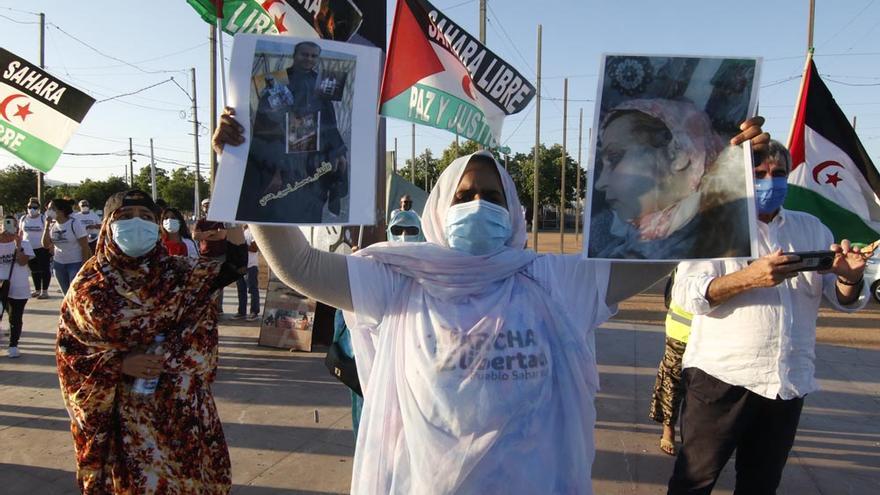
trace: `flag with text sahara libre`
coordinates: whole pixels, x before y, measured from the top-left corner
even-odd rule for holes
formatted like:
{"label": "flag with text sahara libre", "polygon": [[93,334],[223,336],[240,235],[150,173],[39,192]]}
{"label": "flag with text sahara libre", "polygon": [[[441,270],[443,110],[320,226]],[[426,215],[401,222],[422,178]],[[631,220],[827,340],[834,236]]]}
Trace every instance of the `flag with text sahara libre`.
{"label": "flag with text sahara libre", "polygon": [[832,232],[836,240],[848,239],[852,241],[868,243],[880,239],[880,176],[858,138],[855,131],[820,77],[814,63],[811,59],[803,83],[790,146],[793,168],[789,178],[789,190],[784,206],[789,209],[808,212],[818,217]]}
{"label": "flag with text sahara libre", "polygon": [[47,172],[52,169],[70,138],[80,124],[95,100],[81,91],[54,77],[26,60],[0,48],[0,135],[0,148],[5,149],[40,171]]}
{"label": "flag with text sahara libre", "polygon": [[217,23],[217,18],[221,18],[221,28],[228,34],[244,33],[261,34],[275,34],[279,32],[278,26],[282,21],[269,15],[258,0],[187,0],[205,22],[213,25]]}
{"label": "flag with text sahara libre", "polygon": [[498,147],[504,117],[521,111],[529,104],[536,92],[534,86],[508,63],[489,50],[485,46],[442,13],[426,0],[398,0],[387,57],[380,101],[380,114],[449,131],[492,148]]}

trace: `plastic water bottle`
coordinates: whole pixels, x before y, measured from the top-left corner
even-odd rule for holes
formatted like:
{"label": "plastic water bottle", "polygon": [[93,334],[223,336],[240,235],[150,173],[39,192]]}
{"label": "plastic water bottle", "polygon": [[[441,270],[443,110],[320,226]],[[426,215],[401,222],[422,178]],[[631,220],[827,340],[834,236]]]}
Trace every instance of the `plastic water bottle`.
{"label": "plastic water bottle", "polygon": [[[154,378],[137,378],[134,382],[132,389],[133,393],[146,396],[154,394],[160,378],[158,376]],[[146,354],[151,355],[160,355],[164,353],[163,344],[165,340],[164,334],[159,334],[155,336],[154,341],[147,349]]]}

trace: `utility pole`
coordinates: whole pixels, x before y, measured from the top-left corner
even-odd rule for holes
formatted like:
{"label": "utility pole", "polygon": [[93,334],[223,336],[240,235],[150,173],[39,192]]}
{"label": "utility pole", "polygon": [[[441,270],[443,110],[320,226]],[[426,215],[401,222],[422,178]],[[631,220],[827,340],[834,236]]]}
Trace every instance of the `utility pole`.
{"label": "utility pole", "polygon": [[191,67],[192,91],[192,115],[194,144],[195,162],[194,207],[194,215],[198,216],[201,200],[199,187],[201,178],[200,177],[199,141],[199,125],[197,111],[197,98],[196,75],[195,69]]}
{"label": "utility pole", "polygon": [[151,178],[151,191],[153,200],[156,201],[158,197],[157,190],[157,186],[156,169],[154,155],[153,143],[153,139],[150,137],[150,156]]}
{"label": "utility pole", "polygon": [[132,138],[129,138],[129,186],[134,189],[134,184],[133,163],[134,162],[133,155],[133,143]]}
{"label": "utility pole", "polygon": [[[218,113],[217,104],[217,25],[212,23],[209,28],[210,56],[210,84],[209,88],[210,110],[210,133],[212,135],[217,126],[217,117]],[[217,162],[217,157],[212,145],[209,147],[210,157],[210,182],[211,190],[213,190],[214,180],[216,174]]]}
{"label": "utility pole", "polygon": [[[45,13],[39,13],[40,33],[39,39],[40,43],[39,50],[39,60],[40,68],[45,68]],[[37,175],[37,195],[38,201],[42,206],[43,196],[44,173],[40,170]]]}
{"label": "utility pole", "polygon": [[578,158],[576,172],[576,187],[575,202],[576,206],[575,213],[575,241],[577,245],[579,242],[579,224],[581,209],[580,190],[581,182],[580,175],[581,177],[582,159],[582,137],[583,115],[583,110],[581,107],[579,114],[578,152]]}
{"label": "utility pole", "polygon": [[398,146],[397,139],[395,136],[394,141],[393,162],[393,170],[396,175],[397,172],[397,166],[398,150]]}
{"label": "utility pole", "polygon": [[560,222],[560,254],[564,254],[565,207],[565,191],[566,173],[567,151],[567,115],[568,93],[568,78],[564,78],[563,109],[563,133],[562,146],[561,169],[560,204],[559,220]]}
{"label": "utility pole", "polygon": [[480,0],[479,5],[479,20],[480,24],[479,31],[479,38],[481,43],[485,45],[486,43],[486,28],[487,16],[486,18],[487,10],[487,0]]}
{"label": "utility pole", "polygon": [[856,129],[857,120],[857,116],[854,115],[853,118],[853,122],[852,124],[854,132]]}
{"label": "utility pole", "polygon": [[536,253],[538,249],[538,223],[539,169],[540,151],[541,87],[541,56],[542,34],[542,24],[537,25],[537,73],[536,96],[536,134],[535,147],[533,153],[534,159],[533,182],[533,204],[532,227],[532,237],[533,235],[532,247]]}
{"label": "utility pole", "polygon": [[413,123],[411,128],[412,136],[412,141],[411,164],[411,181],[415,186],[415,167],[416,162],[415,139],[415,124]]}

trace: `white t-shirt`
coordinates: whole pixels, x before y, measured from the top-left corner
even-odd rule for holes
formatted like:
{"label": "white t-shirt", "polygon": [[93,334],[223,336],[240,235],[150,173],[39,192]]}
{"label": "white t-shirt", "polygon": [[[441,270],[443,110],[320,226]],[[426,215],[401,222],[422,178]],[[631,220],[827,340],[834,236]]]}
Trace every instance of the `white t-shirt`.
{"label": "white t-shirt", "polygon": [[[15,262],[16,244],[13,240],[13,242],[0,243],[0,280],[7,280],[10,274],[10,263],[14,264],[11,274],[11,283],[9,295],[10,299],[28,299],[30,296],[29,276],[30,274],[28,265],[20,265]],[[25,253],[30,259],[35,256],[33,249],[28,241],[22,241],[21,246]]]}
{"label": "white t-shirt", "polygon": [[19,228],[23,234],[23,239],[29,242],[34,249],[42,248],[42,238],[45,222],[45,216],[41,214],[36,217],[30,217],[28,214],[22,217],[19,224]]}
{"label": "white t-shirt", "polygon": [[[258,266],[258,253],[254,252],[248,251],[248,262],[247,267],[249,268]],[[244,235],[247,247],[249,248],[254,241],[254,237],[249,228],[244,231]]]}
{"label": "white t-shirt", "polygon": [[[595,359],[572,360],[572,356],[595,356],[594,329],[614,313],[604,302],[611,268],[608,262],[584,261],[578,256],[542,256],[535,259],[525,273],[560,306],[576,335],[563,335],[549,325],[551,319],[537,307],[526,282],[512,284],[510,304],[501,309],[491,303],[499,299],[495,293],[469,300],[447,315],[406,312],[418,291],[413,280],[392,270],[389,266],[368,259],[348,257],[348,265],[354,313],[344,313],[352,338],[360,382],[366,394],[357,443],[352,484],[352,494],[373,493],[516,493],[591,493],[591,467],[594,455],[593,427],[595,420],[594,398],[596,367]],[[488,313],[479,308],[481,303],[503,312],[504,326],[488,337],[478,333],[462,338],[460,328],[469,328]]]}
{"label": "white t-shirt", "polygon": [[84,261],[82,248],[77,240],[87,236],[85,229],[77,220],[70,218],[63,225],[55,221],[50,228],[50,238],[55,247],[54,256],[54,262],[65,264]]}
{"label": "white t-shirt", "polygon": [[76,212],[72,214],[72,217],[76,219],[85,229],[88,235],[88,241],[93,242],[97,240],[100,228],[101,221],[97,214],[90,210],[88,213]]}

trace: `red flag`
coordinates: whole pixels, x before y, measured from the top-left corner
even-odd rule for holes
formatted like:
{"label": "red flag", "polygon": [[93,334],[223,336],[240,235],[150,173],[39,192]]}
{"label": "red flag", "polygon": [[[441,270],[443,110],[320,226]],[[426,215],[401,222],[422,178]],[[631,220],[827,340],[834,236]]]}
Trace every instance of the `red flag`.
{"label": "red flag", "polygon": [[216,17],[220,19],[224,18],[223,11],[223,6],[224,0],[211,0],[211,3],[215,5],[216,11]]}

